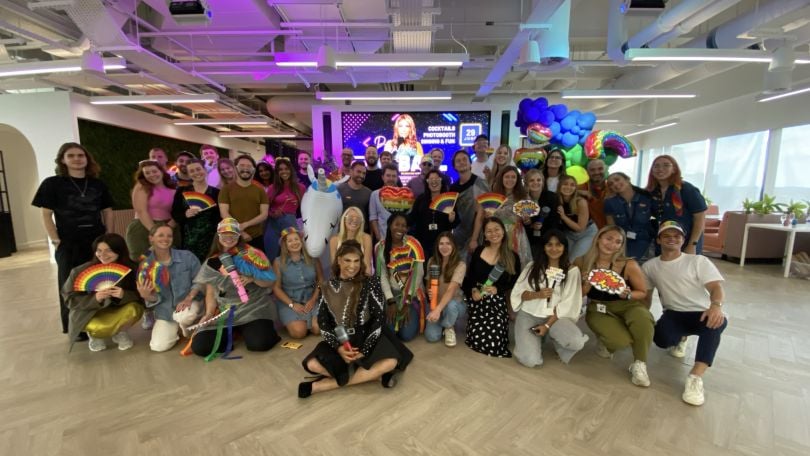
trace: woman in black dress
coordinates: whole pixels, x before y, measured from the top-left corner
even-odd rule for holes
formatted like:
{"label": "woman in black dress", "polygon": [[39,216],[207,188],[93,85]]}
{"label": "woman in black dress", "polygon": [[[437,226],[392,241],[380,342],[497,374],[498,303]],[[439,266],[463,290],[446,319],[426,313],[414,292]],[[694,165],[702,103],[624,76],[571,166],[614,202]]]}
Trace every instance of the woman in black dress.
{"label": "woman in black dress", "polygon": [[443,174],[435,168],[428,172],[425,178],[426,182],[426,191],[416,198],[414,205],[408,216],[408,224],[411,228],[412,234],[420,243],[423,248],[427,260],[434,250],[434,243],[440,233],[451,230],[460,224],[460,218],[454,210],[449,213],[434,210],[430,208],[432,200],[440,194],[449,191],[443,180]]}
{"label": "woman in black dress", "polygon": [[332,279],[321,284],[321,297],[318,314],[318,322],[323,339],[302,362],[304,369],[318,377],[313,381],[299,383],[298,394],[300,398],[309,397],[312,393],[332,390],[342,386],[358,384],[380,379],[383,387],[389,388],[395,385],[394,373],[405,369],[414,356],[385,325],[384,298],[378,277],[365,275],[366,268],[360,244],[352,240],[347,240],[341,244],[332,267]]}
{"label": "woman in black dress", "polygon": [[510,249],[506,241],[506,230],[503,223],[497,217],[490,217],[484,220],[484,245],[477,248],[472,254],[466,276],[462,286],[467,301],[468,311],[467,335],[465,343],[473,350],[490,356],[511,357],[511,353],[508,348],[508,306],[507,299],[520,271],[520,261],[518,255]]}
{"label": "woman in black dress", "polygon": [[[55,259],[58,269],[58,285],[60,292],[69,275],[73,268],[91,260],[93,256],[91,245],[96,238],[112,229],[112,199],[107,187],[98,177],[100,168],[89,152],[81,144],[71,142],[61,145],[56,158],[56,175],[49,177],[42,182],[33,199],[32,205],[41,208],[44,227],[55,249]],[[63,334],[68,332],[68,319],[69,311],[60,293],[60,309]],[[81,335],[80,340],[86,340],[86,335]]]}

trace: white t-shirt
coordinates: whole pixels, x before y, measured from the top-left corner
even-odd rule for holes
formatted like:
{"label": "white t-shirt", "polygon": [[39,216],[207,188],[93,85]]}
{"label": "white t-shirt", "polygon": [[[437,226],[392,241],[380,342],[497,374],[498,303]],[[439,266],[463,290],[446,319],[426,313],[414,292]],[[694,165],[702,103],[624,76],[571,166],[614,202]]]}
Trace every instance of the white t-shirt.
{"label": "white t-shirt", "polygon": [[472,158],[471,170],[472,174],[476,175],[482,179],[486,180],[486,175],[484,174],[484,170],[487,166],[487,161],[482,162],[478,161],[474,155]]}
{"label": "white t-shirt", "polygon": [[665,309],[684,312],[706,311],[710,306],[710,295],[704,284],[711,282],[724,280],[714,264],[706,256],[682,253],[677,259],[669,261],[662,261],[659,256],[646,262],[642,267],[648,281],[648,288],[657,288],[661,299],[662,305]]}

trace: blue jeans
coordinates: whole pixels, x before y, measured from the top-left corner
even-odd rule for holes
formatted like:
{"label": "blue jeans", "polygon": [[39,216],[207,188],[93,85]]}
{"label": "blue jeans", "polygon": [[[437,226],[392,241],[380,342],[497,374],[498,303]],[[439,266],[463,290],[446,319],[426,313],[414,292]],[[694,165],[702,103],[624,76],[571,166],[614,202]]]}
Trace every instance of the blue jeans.
{"label": "blue jeans", "polygon": [[277,218],[268,217],[265,223],[266,223],[264,236],[264,251],[271,263],[280,253],[280,246],[279,241],[282,229],[292,227],[297,227],[297,221],[295,216],[291,214],[284,214]]}
{"label": "blue jeans", "polygon": [[[441,339],[443,328],[453,328],[459,317],[463,315],[466,311],[466,305],[462,302],[455,299],[451,299],[442,311],[440,320],[436,322],[427,321],[425,329],[425,337],[428,342],[436,342]],[[429,307],[425,313],[429,314]]]}
{"label": "blue jeans", "polygon": [[409,313],[409,318],[408,323],[400,322],[398,330],[395,330],[394,324],[388,323],[389,328],[397,335],[400,340],[407,342],[415,338],[419,331],[419,316],[420,306],[418,300],[412,300]]}
{"label": "blue jeans", "polygon": [[729,320],[725,319],[720,327],[714,329],[708,328],[705,321],[699,321],[703,312],[699,311],[689,312],[684,312],[669,310],[665,310],[655,326],[654,341],[658,347],[667,349],[678,344],[683,336],[698,335],[698,341],[695,361],[704,363],[711,366],[720,343],[722,333],[727,326]]}

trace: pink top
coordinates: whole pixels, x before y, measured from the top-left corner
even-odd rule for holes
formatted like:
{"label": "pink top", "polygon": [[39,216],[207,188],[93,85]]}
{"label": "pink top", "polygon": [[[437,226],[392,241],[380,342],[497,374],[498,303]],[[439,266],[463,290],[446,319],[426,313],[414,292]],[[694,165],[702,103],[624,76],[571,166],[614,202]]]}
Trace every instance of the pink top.
{"label": "pink top", "polygon": [[[286,187],[278,194],[273,185],[271,184],[267,189],[267,194],[270,199],[270,210],[280,210],[285,214],[295,215],[300,203],[293,192]],[[297,183],[302,197],[306,189],[302,184]]]}
{"label": "pink top", "polygon": [[171,213],[171,209],[175,193],[175,189],[164,187],[154,187],[152,193],[147,202],[147,211],[152,220],[161,221],[167,221],[172,219]]}

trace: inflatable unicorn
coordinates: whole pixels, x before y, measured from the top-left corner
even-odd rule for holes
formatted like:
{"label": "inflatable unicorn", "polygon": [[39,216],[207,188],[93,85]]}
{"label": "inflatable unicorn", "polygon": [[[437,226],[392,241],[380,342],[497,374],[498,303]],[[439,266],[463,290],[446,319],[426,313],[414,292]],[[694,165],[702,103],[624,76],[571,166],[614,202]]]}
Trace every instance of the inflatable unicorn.
{"label": "inflatable unicorn", "polygon": [[332,183],[326,179],[324,170],[319,168],[317,180],[315,176],[311,165],[307,171],[312,184],[303,195],[301,203],[301,211],[304,235],[304,240],[307,251],[313,258],[320,258],[332,235],[338,231],[338,222],[343,210],[341,197],[337,190],[337,184],[347,181],[348,175],[336,183]]}

